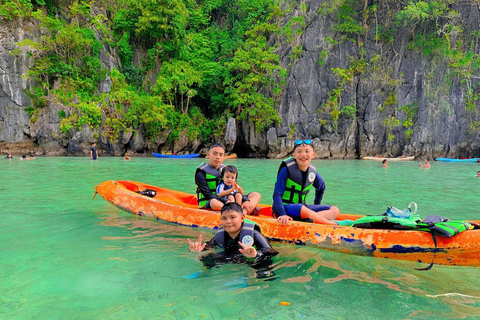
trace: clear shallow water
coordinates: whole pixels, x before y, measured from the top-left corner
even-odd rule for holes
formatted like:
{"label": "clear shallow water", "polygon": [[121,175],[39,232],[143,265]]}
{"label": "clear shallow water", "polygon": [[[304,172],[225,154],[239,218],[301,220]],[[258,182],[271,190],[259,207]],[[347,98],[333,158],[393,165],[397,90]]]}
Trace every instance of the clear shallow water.
{"label": "clear shallow water", "polygon": [[[208,240],[214,232],[173,225],[137,217],[117,209],[98,196],[92,201],[92,187],[106,180],[133,180],[190,192],[194,191],[193,172],[202,160],[137,158],[127,163],[119,158],[100,158],[96,163],[84,158],[39,158],[32,161],[0,160],[0,319],[251,319],[332,319],[475,318],[480,316],[480,268],[435,266],[431,271],[421,272],[412,269],[420,266],[410,262],[347,255],[304,246],[276,243],[272,244],[281,253],[274,260],[275,281],[256,279],[254,270],[245,265],[227,265],[207,271],[188,250],[186,239],[202,235]],[[438,214],[453,218],[480,219],[479,196],[480,179],[474,176],[480,164],[446,163],[433,162],[430,170],[420,169],[416,162],[390,163],[390,169],[381,168],[380,162],[358,161],[314,161],[315,165],[326,181],[328,187],[323,202],[337,205],[342,212],[358,214],[382,213],[390,204],[402,209],[411,201],[417,202],[420,215]],[[249,160],[237,159],[224,162],[236,165],[240,171],[239,182],[246,191],[260,191],[264,198],[263,203],[270,203],[279,160]],[[291,305],[281,306],[280,301],[287,301]]]}

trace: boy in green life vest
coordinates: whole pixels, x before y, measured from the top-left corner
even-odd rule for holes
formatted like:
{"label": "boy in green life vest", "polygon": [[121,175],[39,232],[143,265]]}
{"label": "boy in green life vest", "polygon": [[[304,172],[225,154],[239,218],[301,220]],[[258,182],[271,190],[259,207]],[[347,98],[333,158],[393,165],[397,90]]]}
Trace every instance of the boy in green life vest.
{"label": "boy in green life vest", "polygon": [[[301,220],[310,219],[317,223],[332,225],[338,225],[337,221],[333,221],[340,213],[338,207],[327,205],[321,205],[321,201],[325,190],[325,183],[323,179],[311,163],[316,154],[313,149],[312,140],[296,140],[292,157],[282,161],[278,173],[273,196],[273,201],[272,210],[278,221],[281,225],[285,225],[292,220]],[[315,191],[314,205],[307,205],[306,202],[308,193],[313,187]]]}
{"label": "boy in green life vest", "polygon": [[[209,148],[207,155],[210,163],[203,163],[196,169],[195,178],[195,182],[197,186],[197,198],[199,207],[205,209],[211,209],[219,212],[227,201],[217,196],[216,191],[219,184],[222,183],[222,169],[226,166],[222,164],[225,156],[225,146],[219,143],[214,143]],[[243,201],[242,206],[244,214],[249,214],[253,212],[260,202],[261,196],[258,192],[253,192],[243,197]]]}

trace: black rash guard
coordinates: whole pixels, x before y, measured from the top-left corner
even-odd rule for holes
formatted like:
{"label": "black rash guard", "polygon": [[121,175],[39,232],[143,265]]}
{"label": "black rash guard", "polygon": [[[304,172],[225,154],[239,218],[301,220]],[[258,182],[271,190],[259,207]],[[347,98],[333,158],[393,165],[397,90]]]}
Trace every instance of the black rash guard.
{"label": "black rash guard", "polygon": [[253,231],[254,245],[257,251],[257,255],[255,259],[245,257],[239,250],[241,247],[238,242],[240,241],[240,232],[233,240],[227,232],[224,232],[224,243],[218,243],[215,239],[215,237],[210,240],[205,247],[204,251],[212,249],[220,249],[220,251],[215,253],[211,253],[201,257],[201,261],[208,267],[213,267],[219,264],[230,263],[242,263],[246,262],[255,265],[263,262],[278,254],[276,250],[272,248],[265,236],[256,230]]}

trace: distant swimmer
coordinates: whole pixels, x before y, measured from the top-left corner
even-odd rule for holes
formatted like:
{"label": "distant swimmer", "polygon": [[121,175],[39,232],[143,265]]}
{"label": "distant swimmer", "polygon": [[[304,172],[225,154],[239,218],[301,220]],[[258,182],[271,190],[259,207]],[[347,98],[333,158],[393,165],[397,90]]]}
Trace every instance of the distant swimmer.
{"label": "distant swimmer", "polygon": [[479,178],[480,178],[480,171],[477,171],[477,173],[476,177]]}
{"label": "distant swimmer", "polygon": [[419,167],[422,168],[430,169],[431,167],[428,159],[429,158],[425,159],[423,165],[420,160],[419,162]]}
{"label": "distant swimmer", "polygon": [[4,158],[4,159],[8,159],[9,160],[13,159],[11,153],[7,153],[9,154],[5,157]]}
{"label": "distant swimmer", "polygon": [[130,161],[131,159],[126,153],[123,159],[126,161]]}
{"label": "distant swimmer", "polygon": [[386,159],[385,158],[382,162],[382,167],[386,168],[390,167],[388,165],[388,160]]}

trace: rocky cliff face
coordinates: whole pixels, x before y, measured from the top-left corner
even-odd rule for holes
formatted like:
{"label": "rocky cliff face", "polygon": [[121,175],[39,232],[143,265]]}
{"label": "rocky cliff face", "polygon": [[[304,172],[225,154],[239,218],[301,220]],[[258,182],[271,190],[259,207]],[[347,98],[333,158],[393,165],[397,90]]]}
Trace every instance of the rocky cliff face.
{"label": "rocky cliff face", "polygon": [[15,48],[14,43],[25,35],[25,31],[21,28],[10,28],[3,25],[0,29],[0,145],[4,146],[7,142],[12,149],[33,147],[30,137],[29,117],[25,109],[31,104],[26,92],[29,83],[26,79],[21,77],[29,67],[29,61],[22,55],[9,55]]}
{"label": "rocky cliff face", "polygon": [[[335,27],[338,15],[332,12],[318,13],[330,3],[328,1],[310,1],[284,4],[285,15],[279,25],[286,26],[293,17],[302,17],[305,24],[298,27],[300,34],[289,39],[272,37],[272,41],[281,43],[277,50],[283,67],[287,69],[288,77],[278,109],[282,122],[258,134],[247,121],[228,120],[224,141],[230,150],[242,156],[269,157],[284,157],[293,147],[293,140],[307,137],[313,140],[319,158],[352,159],[370,155],[398,156],[407,155],[438,157],[480,156],[479,116],[474,102],[467,108],[469,85],[472,89],[471,94],[476,94],[474,77],[468,78],[452,71],[451,62],[440,55],[426,54],[412,47],[412,40],[419,31],[406,26],[398,26],[392,32],[390,41],[379,39],[379,22],[388,19],[390,9],[385,1],[369,1],[368,5],[376,4],[376,9],[362,25],[366,31],[358,35],[339,32]],[[34,38],[35,25],[21,22],[0,25],[0,152],[31,152],[53,155],[87,155],[91,141],[96,141],[105,154],[118,155],[128,152],[143,153],[162,151],[199,151],[202,142],[181,137],[173,146],[166,143],[168,132],[151,141],[146,141],[141,134],[126,134],[113,145],[94,130],[86,126],[80,130],[73,129],[67,134],[62,134],[59,129],[60,120],[58,114],[63,107],[52,101],[36,115],[36,121],[32,121],[26,110],[31,103],[26,93],[31,84],[24,75],[31,64],[30,58],[14,44],[27,37]],[[454,7],[459,14],[462,32],[449,40],[452,45],[457,41],[469,42],[478,33],[480,13],[479,6],[466,3]],[[102,63],[109,70],[119,64],[114,50],[105,46],[101,54]],[[100,84],[99,91],[110,91],[108,79]],[[474,41],[470,49],[475,54],[479,54],[479,45]],[[357,11],[362,12],[364,4],[359,2]]]}

